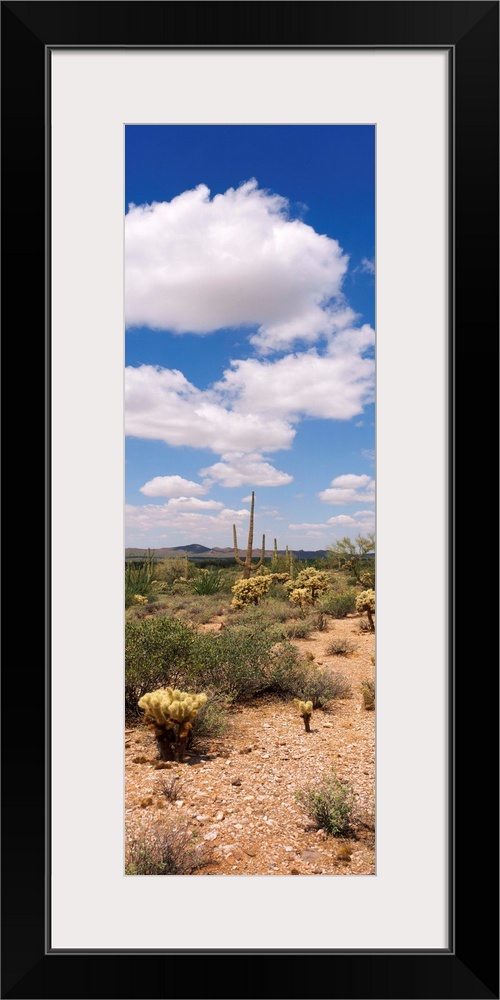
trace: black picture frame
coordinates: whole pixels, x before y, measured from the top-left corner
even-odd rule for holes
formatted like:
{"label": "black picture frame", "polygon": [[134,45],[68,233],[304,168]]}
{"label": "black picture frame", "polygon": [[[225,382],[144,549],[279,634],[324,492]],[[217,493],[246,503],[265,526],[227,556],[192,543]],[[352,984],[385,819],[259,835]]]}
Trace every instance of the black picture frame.
{"label": "black picture frame", "polygon": [[[4,565],[3,752],[2,998],[146,998],[303,997],[330,998],[498,998],[498,633],[492,596],[497,594],[498,548],[493,552],[498,506],[497,482],[498,440],[498,132],[499,2],[204,3],[196,6],[196,18],[185,3],[1,3],[2,34],[3,346],[5,384],[4,467],[6,476]],[[179,954],[119,952],[49,952],[46,946],[46,843],[47,777],[43,749],[49,724],[43,663],[50,653],[49,615],[50,571],[48,528],[50,508],[48,434],[50,423],[49,351],[42,336],[49,319],[45,204],[47,186],[46,47],[156,46],[182,47],[334,46],[450,48],[454,70],[453,175],[454,198],[450,244],[455,280],[450,282],[453,370],[450,375],[452,425],[450,539],[455,556],[449,571],[451,603],[451,750],[453,765],[451,880],[452,945],[444,952],[351,951],[202,952]],[[416,803],[416,822],[432,823],[423,803]],[[483,488],[478,499],[478,474],[487,460]],[[27,416],[29,437],[23,437],[21,413]],[[479,456],[479,443],[486,442],[485,459]],[[35,455],[40,469],[32,476]]]}

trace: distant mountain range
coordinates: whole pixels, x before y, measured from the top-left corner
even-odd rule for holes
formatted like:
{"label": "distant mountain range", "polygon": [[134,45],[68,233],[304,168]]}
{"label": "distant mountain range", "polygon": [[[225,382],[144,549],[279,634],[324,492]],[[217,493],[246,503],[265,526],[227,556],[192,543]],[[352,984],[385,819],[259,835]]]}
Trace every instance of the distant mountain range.
{"label": "distant mountain range", "polygon": [[[158,559],[167,558],[186,553],[192,558],[198,557],[207,558],[234,558],[234,550],[232,546],[222,548],[218,547],[210,548],[200,544],[193,543],[185,546],[178,546],[166,548],[151,549],[151,554]],[[292,550],[295,558],[302,559],[308,559],[321,558],[327,555],[327,550],[306,551],[307,550]],[[147,551],[145,548],[130,547],[125,549],[125,558],[143,558]],[[265,558],[273,558],[273,549],[266,549]],[[246,549],[239,548],[239,557],[245,557]],[[253,549],[253,557],[260,556],[260,549]],[[285,550],[278,550],[278,555],[285,555]]]}

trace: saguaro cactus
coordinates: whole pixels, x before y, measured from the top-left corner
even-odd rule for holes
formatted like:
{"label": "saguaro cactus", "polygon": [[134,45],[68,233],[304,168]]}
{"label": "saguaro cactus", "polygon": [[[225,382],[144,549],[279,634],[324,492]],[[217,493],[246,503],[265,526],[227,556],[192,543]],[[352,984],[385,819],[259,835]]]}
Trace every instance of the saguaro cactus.
{"label": "saguaro cactus", "polygon": [[260,568],[263,563],[265,555],[265,534],[262,538],[262,545],[261,556],[257,563],[252,565],[253,533],[254,519],[254,491],[252,491],[249,530],[246,556],[245,560],[240,559],[238,551],[236,527],[233,523],[234,556],[237,564],[243,566],[243,574],[242,579],[249,579],[252,572]]}

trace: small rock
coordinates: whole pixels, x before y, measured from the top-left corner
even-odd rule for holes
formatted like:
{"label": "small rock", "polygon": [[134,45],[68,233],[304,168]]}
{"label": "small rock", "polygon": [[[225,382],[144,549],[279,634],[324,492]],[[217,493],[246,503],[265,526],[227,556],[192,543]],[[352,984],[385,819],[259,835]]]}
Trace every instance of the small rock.
{"label": "small rock", "polygon": [[132,762],[138,764],[140,764],[149,763],[148,758],[144,756],[138,756],[135,758],[133,758]]}
{"label": "small rock", "polygon": [[242,782],[241,783],[241,779],[237,778],[231,781],[231,784],[234,786],[241,786]]}
{"label": "small rock", "polygon": [[218,835],[217,831],[213,830],[208,832],[203,836],[203,840],[211,841],[216,839]]}
{"label": "small rock", "polygon": [[251,752],[253,748],[254,747],[250,746],[248,747],[247,747],[240,749],[239,753],[242,754],[246,754]]}
{"label": "small rock", "polygon": [[300,874],[299,870],[295,868],[291,868],[290,870],[290,874],[293,875],[298,875]]}
{"label": "small rock", "polygon": [[168,761],[159,761],[154,764],[154,769],[158,770],[167,769],[171,769],[172,767],[172,763]]}
{"label": "small rock", "polygon": [[225,817],[223,812],[221,811],[219,811],[216,816],[215,818],[216,822],[220,822],[220,821],[224,820]]}
{"label": "small rock", "polygon": [[287,852],[292,852],[293,850],[294,849],[290,846],[285,846],[284,849]]}
{"label": "small rock", "polygon": [[262,728],[270,729],[272,727],[268,724],[264,724],[263,723]]}
{"label": "small rock", "polygon": [[182,807],[184,803],[184,800],[175,800],[175,805],[178,807]]}
{"label": "small rock", "polygon": [[321,829],[317,831],[316,837],[318,840],[325,841],[327,836],[324,830],[322,829]]}
{"label": "small rock", "polygon": [[317,852],[313,850],[307,849],[301,853],[301,859],[306,862],[318,862],[322,860],[322,856]]}
{"label": "small rock", "polygon": [[333,728],[333,724],[329,722],[325,722],[327,723],[323,723],[323,727],[326,728]]}
{"label": "small rock", "polygon": [[209,818],[208,815],[198,814],[197,816],[196,814],[196,818],[199,822],[203,822],[205,821]]}

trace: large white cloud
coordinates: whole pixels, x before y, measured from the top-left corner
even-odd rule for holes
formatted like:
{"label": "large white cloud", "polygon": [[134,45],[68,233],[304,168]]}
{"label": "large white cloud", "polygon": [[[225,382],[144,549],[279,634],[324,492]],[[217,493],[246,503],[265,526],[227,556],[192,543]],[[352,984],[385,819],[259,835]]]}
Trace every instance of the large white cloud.
{"label": "large white cloud", "polygon": [[128,435],[141,438],[162,440],[172,446],[185,446],[208,449],[218,454],[233,452],[273,451],[290,448],[295,432],[288,422],[280,418],[272,419],[258,412],[239,412],[227,406],[215,392],[198,390],[178,371],[146,365],[127,367],[125,371],[125,430]]}
{"label": "large white cloud", "polygon": [[140,492],[147,496],[184,497],[188,496],[193,497],[205,494],[208,490],[205,486],[185,479],[177,475],[171,476],[158,476],[147,482],[140,488]]}
{"label": "large white cloud", "polygon": [[275,469],[272,465],[264,461],[260,454],[252,454],[234,453],[232,454],[222,455],[222,461],[200,470],[200,475],[205,476],[210,483],[216,482],[225,487],[237,487],[247,484],[266,487],[286,485],[293,481],[293,476]]}
{"label": "large white cloud", "polygon": [[363,412],[363,407],[374,400],[375,363],[373,357],[364,357],[362,352],[374,346],[374,332],[368,325],[358,330],[347,330],[337,334],[330,343],[327,354],[319,355],[316,349],[289,355],[273,362],[251,359],[234,361],[214,388],[237,412],[244,411],[268,415],[274,419],[296,420],[303,416],[347,420]]}
{"label": "large white cloud", "polygon": [[337,241],[319,233],[302,221],[290,218],[287,199],[258,188],[257,181],[253,179],[236,188],[210,198],[210,190],[203,183],[167,202],[130,206],[125,221],[125,315],[127,324],[177,332],[206,333],[226,327],[258,327],[252,341],[264,352],[285,348],[299,338],[312,342],[338,328],[339,322],[334,306],[343,304],[340,288],[349,262]]}
{"label": "large white cloud", "polygon": [[345,474],[334,478],[331,483],[331,487],[320,492],[318,496],[322,502],[338,505],[348,505],[354,503],[373,503],[375,500],[375,481],[368,475]]}

